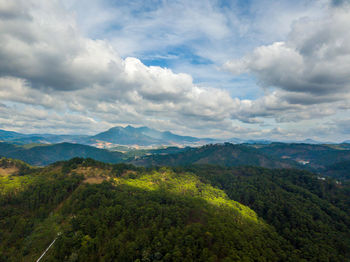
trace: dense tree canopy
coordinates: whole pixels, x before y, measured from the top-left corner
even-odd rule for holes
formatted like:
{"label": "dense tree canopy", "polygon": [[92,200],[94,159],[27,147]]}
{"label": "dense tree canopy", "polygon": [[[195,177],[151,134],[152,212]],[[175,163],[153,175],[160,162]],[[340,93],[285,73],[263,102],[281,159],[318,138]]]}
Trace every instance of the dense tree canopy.
{"label": "dense tree canopy", "polygon": [[[51,242],[57,238],[56,242],[45,256],[45,261],[350,261],[350,201],[349,186],[330,180],[323,180],[308,172],[285,169],[274,170],[254,167],[235,168],[212,166],[194,166],[183,168],[139,168],[125,164],[110,165],[89,159],[76,158],[65,162],[59,162],[47,167],[33,169],[27,165],[22,172],[2,173],[0,183],[0,261],[35,261]],[[22,164],[3,160],[2,169]]]}

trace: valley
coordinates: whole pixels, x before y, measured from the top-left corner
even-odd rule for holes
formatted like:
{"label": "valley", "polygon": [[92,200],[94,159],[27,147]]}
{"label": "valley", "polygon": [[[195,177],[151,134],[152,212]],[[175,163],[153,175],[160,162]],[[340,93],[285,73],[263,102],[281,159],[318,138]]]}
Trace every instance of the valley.
{"label": "valley", "polygon": [[[338,179],[349,179],[350,159],[350,144],[345,143],[337,144],[314,144],[273,142],[260,144],[258,143],[248,143],[234,144],[227,142],[215,143],[203,145],[189,146],[182,144],[181,146],[155,145],[150,146],[134,145],[120,145],[107,148],[99,148],[89,145],[65,142],[49,144],[45,143],[33,143],[25,144],[14,141],[12,136],[7,138],[3,137],[6,141],[0,143],[0,156],[10,158],[19,159],[29,164],[37,166],[44,166],[59,161],[68,160],[75,157],[91,158],[107,163],[129,163],[139,166],[181,166],[206,164],[232,167],[235,166],[257,166],[271,168],[293,168],[310,171],[321,175]],[[107,144],[108,136],[104,134],[104,138]],[[116,134],[114,138],[121,141]],[[135,134],[130,137],[137,137]]]}

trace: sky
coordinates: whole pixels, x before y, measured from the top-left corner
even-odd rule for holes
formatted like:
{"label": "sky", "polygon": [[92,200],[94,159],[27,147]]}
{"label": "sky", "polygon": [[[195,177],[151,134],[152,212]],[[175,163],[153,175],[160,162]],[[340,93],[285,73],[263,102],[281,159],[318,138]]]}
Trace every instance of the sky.
{"label": "sky", "polygon": [[308,138],[323,141],[339,142],[350,138],[350,0],[282,0],[278,1],[266,0],[171,0],[61,0],[0,0],[0,129],[29,133],[79,134],[94,134],[118,125],[146,126],[164,131],[168,130],[178,134],[204,137],[283,140],[302,140]]}

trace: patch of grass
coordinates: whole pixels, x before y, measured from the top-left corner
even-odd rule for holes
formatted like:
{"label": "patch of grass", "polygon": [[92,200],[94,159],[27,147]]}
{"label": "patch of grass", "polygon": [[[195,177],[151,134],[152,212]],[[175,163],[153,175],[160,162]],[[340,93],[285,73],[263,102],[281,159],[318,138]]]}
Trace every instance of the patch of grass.
{"label": "patch of grass", "polygon": [[258,222],[258,218],[255,212],[249,208],[235,201],[229,199],[225,192],[208,184],[201,182],[198,177],[190,173],[176,173],[171,170],[163,167],[160,171],[154,171],[137,176],[134,178],[123,177],[114,179],[117,185],[123,184],[149,191],[162,190],[166,191],[170,193],[188,196],[205,200],[212,205],[218,207],[227,208],[236,211],[236,213],[242,215],[243,218]]}
{"label": "patch of grass", "polygon": [[33,182],[34,178],[31,176],[13,176],[9,175],[11,176],[0,176],[0,194],[5,195],[3,194],[7,194],[11,192],[17,192],[24,189],[27,186],[31,183]]}
{"label": "patch of grass", "polygon": [[20,146],[23,147],[25,149],[30,149],[34,147],[43,146],[49,146],[50,144],[35,143],[29,143],[31,144],[27,144]]}

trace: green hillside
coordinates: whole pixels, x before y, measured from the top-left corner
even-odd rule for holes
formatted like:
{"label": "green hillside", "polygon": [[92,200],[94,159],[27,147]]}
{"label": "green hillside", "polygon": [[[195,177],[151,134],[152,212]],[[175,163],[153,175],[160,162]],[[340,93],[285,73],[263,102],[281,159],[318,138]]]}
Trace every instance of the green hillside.
{"label": "green hillside", "polygon": [[346,144],[332,145],[291,144],[283,143],[261,144],[241,144],[237,145],[228,143],[221,144],[207,145],[195,148],[188,148],[166,154],[158,154],[150,150],[151,155],[144,155],[130,162],[138,166],[183,166],[203,164],[217,165],[229,167],[238,166],[255,166],[271,168],[294,168],[311,171],[320,174],[320,175],[342,180],[349,180],[350,160],[350,151]]}
{"label": "green hillside", "polygon": [[124,157],[123,153],[118,152],[114,152],[85,145],[68,143],[64,143],[49,145],[20,146],[12,144],[6,143],[0,143],[0,156],[12,158],[19,159],[28,163],[32,165],[41,166],[51,164],[57,161],[68,160],[75,157],[81,157],[92,158],[101,161],[109,163],[117,163],[121,162]]}
{"label": "green hillside", "polygon": [[113,166],[97,163],[91,160],[85,161],[78,159],[68,162],[60,163],[27,175],[28,183],[19,185],[11,191],[1,192],[1,222],[2,242],[0,252],[2,261],[29,261],[34,259],[55,237],[58,232],[62,232],[54,246],[47,255],[50,261],[133,261],[140,259],[154,261],[213,261],[219,260],[228,261],[257,258],[261,260],[269,256],[274,262],[287,257],[282,248],[284,242],[273,229],[257,216],[254,211],[228,198],[224,192],[200,181],[197,177],[189,173],[176,173],[168,169],[152,170],[146,171],[123,165]]}
{"label": "green hillside", "polygon": [[296,161],[301,160],[309,162],[306,167],[313,169],[319,170],[323,170],[326,166],[334,164],[343,161],[350,160],[350,152],[349,148],[342,144],[338,145],[321,145],[299,144],[273,143],[269,145],[264,145],[256,146],[260,152],[268,156],[281,158],[282,157],[288,157],[291,159]]}
{"label": "green hillside", "polygon": [[339,179],[349,181],[350,179],[350,160],[346,160],[344,161],[336,162],[336,163],[326,166],[324,172],[325,175],[333,177]]}
{"label": "green hillside", "polygon": [[44,168],[27,168],[19,172],[12,168],[18,164],[9,164],[5,158],[2,162],[3,174],[0,183],[0,261],[35,261],[55,238],[55,242],[42,261],[322,261],[350,261],[350,193],[349,186],[337,184],[330,180],[321,180],[311,173],[294,170],[274,170],[259,168],[230,168],[200,165],[184,168],[141,168],[124,164],[106,164],[90,159],[75,158],[69,161],[59,162]]}
{"label": "green hillside", "polygon": [[232,168],[203,166],[189,167],[188,170],[225,191],[230,198],[250,207],[261,217],[276,229],[279,234],[298,250],[299,256],[307,261],[350,261],[350,184],[339,184],[331,179],[321,180],[318,176],[308,172],[289,169],[281,169],[275,170],[253,167]]}
{"label": "green hillside", "polygon": [[233,166],[250,165],[274,168],[287,168],[299,166],[297,162],[288,160],[285,160],[278,157],[268,156],[254,148],[246,145],[236,145],[229,143],[221,144],[207,145],[197,148],[191,148],[187,150],[176,153],[164,155],[151,155],[132,161],[133,164],[143,166],[183,166],[197,164],[211,164],[225,166]]}

